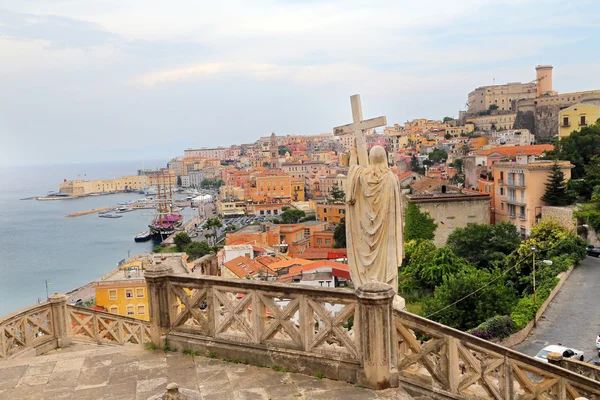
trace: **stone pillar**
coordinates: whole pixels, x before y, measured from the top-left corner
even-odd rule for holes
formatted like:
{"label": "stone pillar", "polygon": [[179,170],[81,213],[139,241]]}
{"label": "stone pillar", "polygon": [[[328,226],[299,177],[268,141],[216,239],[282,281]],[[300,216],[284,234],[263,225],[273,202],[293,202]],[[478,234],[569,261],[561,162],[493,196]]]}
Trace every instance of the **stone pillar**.
{"label": "stone pillar", "polygon": [[395,293],[392,287],[384,283],[376,282],[371,282],[361,286],[356,290],[359,306],[358,334],[363,371],[358,376],[359,383],[372,389],[382,389],[398,386],[398,375],[395,360],[396,344],[394,339],[393,310],[393,301]]}
{"label": "stone pillar", "polygon": [[58,293],[49,296],[48,300],[51,306],[51,311],[54,334],[57,340],[57,347],[67,347],[72,343],[71,332],[70,319],[66,304],[67,302],[68,296]]}
{"label": "stone pillar", "polygon": [[556,352],[551,352],[547,354],[547,359],[548,363],[561,367],[562,367],[562,362],[563,358],[561,354]]}
{"label": "stone pillar", "polygon": [[158,264],[156,266],[145,271],[144,276],[147,283],[150,323],[151,339],[153,344],[159,347],[163,347],[171,324],[171,311],[170,296],[168,286],[168,276],[174,273],[173,268],[166,265]]}

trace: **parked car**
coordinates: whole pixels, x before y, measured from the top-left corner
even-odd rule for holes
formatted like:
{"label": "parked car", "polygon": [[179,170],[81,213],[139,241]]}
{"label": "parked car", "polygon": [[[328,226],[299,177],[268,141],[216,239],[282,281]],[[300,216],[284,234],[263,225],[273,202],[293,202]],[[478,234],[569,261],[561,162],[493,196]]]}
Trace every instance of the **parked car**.
{"label": "parked car", "polygon": [[535,357],[536,358],[542,361],[547,362],[547,355],[552,352],[561,354],[565,358],[569,358],[576,359],[582,361],[584,360],[584,352],[579,350],[568,348],[561,345],[550,345],[543,348]]}
{"label": "parked car", "polygon": [[597,335],[596,342],[596,348],[597,348],[599,352],[599,357],[600,355],[600,335]]}
{"label": "parked car", "polygon": [[587,249],[587,254],[590,256],[596,257],[600,257],[600,248],[589,245]]}

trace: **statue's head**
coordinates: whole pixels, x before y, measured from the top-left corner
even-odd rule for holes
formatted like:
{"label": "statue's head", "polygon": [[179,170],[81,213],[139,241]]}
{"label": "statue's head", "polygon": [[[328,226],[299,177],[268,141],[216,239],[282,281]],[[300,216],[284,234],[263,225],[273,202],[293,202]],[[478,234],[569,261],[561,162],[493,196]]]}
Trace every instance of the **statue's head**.
{"label": "statue's head", "polygon": [[375,166],[388,166],[388,162],[386,153],[385,149],[381,146],[376,145],[378,146],[373,146],[370,151],[369,156],[370,165]]}

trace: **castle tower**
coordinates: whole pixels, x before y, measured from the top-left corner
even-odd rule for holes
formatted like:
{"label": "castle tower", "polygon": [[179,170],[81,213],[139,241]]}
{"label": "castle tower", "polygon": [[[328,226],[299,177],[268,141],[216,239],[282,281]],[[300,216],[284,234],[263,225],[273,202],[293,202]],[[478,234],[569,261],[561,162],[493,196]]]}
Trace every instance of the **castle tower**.
{"label": "castle tower", "polygon": [[536,70],[537,98],[548,93],[552,93],[552,71],[553,67],[550,65],[537,65]]}
{"label": "castle tower", "polygon": [[269,165],[270,169],[279,169],[279,157],[277,139],[275,133],[272,133],[270,140],[269,153],[270,151],[270,158]]}

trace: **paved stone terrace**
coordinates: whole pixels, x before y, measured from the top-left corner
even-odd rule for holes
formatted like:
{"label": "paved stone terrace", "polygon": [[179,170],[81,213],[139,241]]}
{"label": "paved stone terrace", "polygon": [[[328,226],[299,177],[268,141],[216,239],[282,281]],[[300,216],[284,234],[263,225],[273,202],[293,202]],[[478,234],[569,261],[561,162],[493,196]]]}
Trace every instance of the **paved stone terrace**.
{"label": "paved stone terrace", "polygon": [[167,383],[176,382],[180,388],[194,390],[202,400],[289,399],[336,399],[351,400],[388,399],[407,400],[412,398],[400,388],[381,391],[374,391],[339,382],[293,373],[278,372],[271,369],[182,354],[178,352],[166,352],[159,350],[147,350],[139,346],[97,346],[76,344],[70,348],[56,350],[44,356],[18,359],[0,362],[0,399],[6,400],[21,399],[35,400],[40,399],[72,400],[102,399],[145,400],[150,397],[165,393]]}

